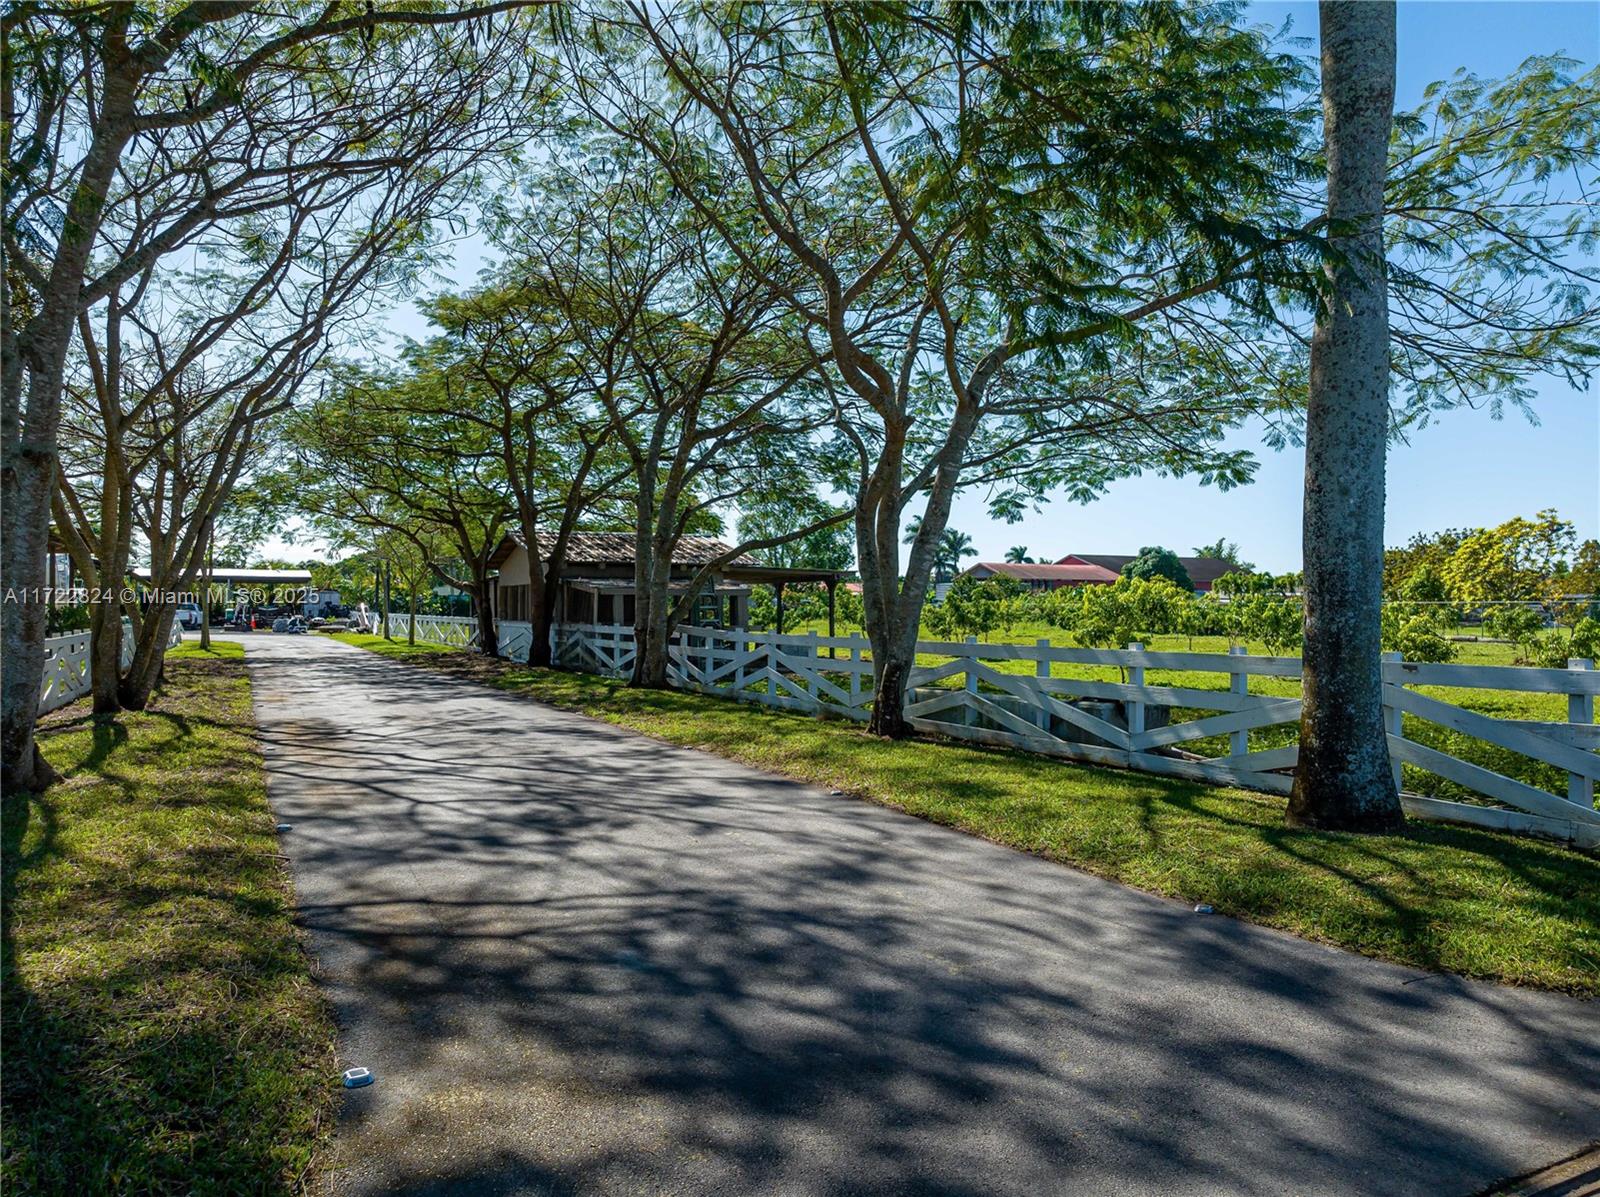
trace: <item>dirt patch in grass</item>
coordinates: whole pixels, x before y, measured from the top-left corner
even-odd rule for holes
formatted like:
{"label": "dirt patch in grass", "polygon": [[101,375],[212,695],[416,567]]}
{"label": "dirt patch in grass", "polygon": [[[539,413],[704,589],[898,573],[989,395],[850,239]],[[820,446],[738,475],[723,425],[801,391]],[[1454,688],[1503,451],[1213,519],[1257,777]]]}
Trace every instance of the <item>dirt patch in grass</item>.
{"label": "dirt patch in grass", "polygon": [[170,655],[166,679],[146,711],[96,719],[81,702],[45,718],[40,745],[64,780],[41,795],[8,794],[4,806],[4,1151],[8,1188],[31,1193],[295,1192],[303,1189],[329,1132],[338,1091],[332,1019],[294,925],[289,879],[277,848],[240,646],[221,641],[210,654],[188,645]]}

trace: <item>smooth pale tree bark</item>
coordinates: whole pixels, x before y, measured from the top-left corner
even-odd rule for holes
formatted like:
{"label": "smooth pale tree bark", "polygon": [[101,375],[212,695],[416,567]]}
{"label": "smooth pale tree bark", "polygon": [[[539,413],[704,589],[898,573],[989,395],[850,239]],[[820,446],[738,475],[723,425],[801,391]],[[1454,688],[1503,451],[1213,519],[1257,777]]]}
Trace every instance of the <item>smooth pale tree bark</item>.
{"label": "smooth pale tree bark", "polygon": [[1329,298],[1314,330],[1306,428],[1303,704],[1297,773],[1287,812],[1291,826],[1377,832],[1395,829],[1404,821],[1392,773],[1383,721],[1381,669],[1381,597],[1386,448],[1389,424],[1389,333],[1382,219],[1395,83],[1395,6],[1392,2],[1324,0],[1320,6],[1323,102],[1328,166],[1328,212],[1339,257],[1329,265]]}
{"label": "smooth pale tree bark", "polygon": [[0,785],[5,790],[41,790],[57,776],[36,748],[33,737],[43,665],[47,606],[43,599],[51,506],[58,466],[56,445],[67,356],[80,306],[78,289],[91,253],[110,184],[122,152],[133,133],[134,88],[130,80],[108,75],[101,90],[101,117],[68,204],[59,243],[38,310],[20,330],[9,302],[4,307],[4,368],[0,372],[0,506],[5,516],[5,533],[0,548],[0,570],[7,592],[0,606],[0,653],[4,662],[0,691]]}

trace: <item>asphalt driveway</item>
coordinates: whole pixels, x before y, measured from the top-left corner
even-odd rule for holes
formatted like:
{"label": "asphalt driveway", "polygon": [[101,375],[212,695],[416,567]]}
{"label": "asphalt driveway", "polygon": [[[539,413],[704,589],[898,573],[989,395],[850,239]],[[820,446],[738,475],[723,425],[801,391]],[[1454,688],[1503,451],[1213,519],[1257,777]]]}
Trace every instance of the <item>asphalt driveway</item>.
{"label": "asphalt driveway", "polygon": [[340,1020],[342,1064],[371,1067],[377,1084],[348,1094],[330,1183],[337,1192],[431,1194],[1469,1194],[1600,1139],[1600,1006],[1394,967],[1193,910],[889,811],[383,659],[324,637],[246,637],[276,814],[314,952]]}

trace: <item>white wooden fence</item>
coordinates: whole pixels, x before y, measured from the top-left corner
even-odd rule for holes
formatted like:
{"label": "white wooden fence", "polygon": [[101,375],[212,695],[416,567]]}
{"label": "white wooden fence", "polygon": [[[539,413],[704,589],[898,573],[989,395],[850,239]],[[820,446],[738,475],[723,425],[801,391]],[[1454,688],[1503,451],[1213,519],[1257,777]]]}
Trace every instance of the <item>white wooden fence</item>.
{"label": "white wooden fence", "polygon": [[[476,619],[448,616],[418,615],[416,619],[416,641],[434,643],[464,649],[476,649],[479,645],[479,629]],[[396,639],[409,639],[410,615],[402,613],[388,616],[389,634]],[[501,624],[502,634],[509,625]],[[382,616],[378,615],[380,629]]]}
{"label": "white wooden fence", "polygon": [[[451,616],[418,615],[416,619],[416,641],[476,650],[480,641],[479,628],[476,619]],[[532,638],[532,623],[502,620],[497,623],[499,655],[509,660],[524,662],[528,659]],[[407,613],[389,615],[389,635],[396,639],[408,639],[411,618]]]}
{"label": "white wooden fence", "polygon": [[[1040,639],[1034,646],[969,642],[919,642],[918,654],[945,659],[913,670],[906,709],[913,726],[926,733],[1171,776],[1287,794],[1298,754],[1296,745],[1251,749],[1250,733],[1299,721],[1301,699],[1249,693],[1250,677],[1299,679],[1300,658],[1221,654],[1065,648]],[[1404,763],[1432,773],[1499,805],[1476,804],[1406,793],[1401,800],[1412,815],[1543,834],[1591,846],[1600,845],[1600,813],[1594,807],[1594,784],[1600,777],[1600,727],[1593,721],[1600,676],[1588,661],[1557,669],[1411,663],[1390,654],[1382,664],[1390,744],[1397,781]],[[668,678],[680,688],[802,712],[866,720],[871,697],[872,667],[866,639],[684,627],[673,639]],[[1566,793],[1554,793],[1404,737],[1402,715],[1439,725],[1565,771]],[[626,676],[635,656],[632,629],[624,625],[564,625],[556,630],[556,663],[612,676]],[[1567,722],[1539,722],[1496,719],[1414,691],[1415,686],[1506,690],[1567,695]],[[1226,690],[1146,683],[1150,669],[1227,675]],[[1098,681],[1054,674],[1057,666],[1108,666],[1120,669],[1125,681]],[[1226,736],[1228,748],[1218,756],[1194,752],[1200,741]],[[996,665],[1027,661],[1028,672],[1010,672]]]}
{"label": "white wooden fence", "polygon": [[[45,640],[46,658],[42,682],[39,713],[44,714],[64,706],[91,691],[90,654],[91,633],[85,630]],[[124,617],[120,667],[125,670],[132,662],[135,647],[131,622]],[[183,643],[183,630],[174,623],[168,647]]]}

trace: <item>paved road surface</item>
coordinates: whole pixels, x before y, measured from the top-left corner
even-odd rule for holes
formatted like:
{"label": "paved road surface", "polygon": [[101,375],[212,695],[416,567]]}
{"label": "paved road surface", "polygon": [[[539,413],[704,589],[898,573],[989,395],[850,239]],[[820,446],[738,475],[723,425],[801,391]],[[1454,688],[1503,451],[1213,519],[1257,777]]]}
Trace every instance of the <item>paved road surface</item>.
{"label": "paved road surface", "polygon": [[1163,901],[889,811],[381,659],[315,635],[247,638],[276,814],[284,821],[302,918],[340,1017],[343,1062],[373,1068],[377,1085],[348,1095],[331,1187],[346,1194],[1378,1194],[1463,1195],[1600,1139],[1600,1006],[1388,966]]}

